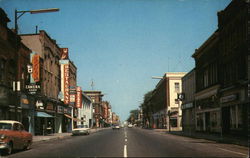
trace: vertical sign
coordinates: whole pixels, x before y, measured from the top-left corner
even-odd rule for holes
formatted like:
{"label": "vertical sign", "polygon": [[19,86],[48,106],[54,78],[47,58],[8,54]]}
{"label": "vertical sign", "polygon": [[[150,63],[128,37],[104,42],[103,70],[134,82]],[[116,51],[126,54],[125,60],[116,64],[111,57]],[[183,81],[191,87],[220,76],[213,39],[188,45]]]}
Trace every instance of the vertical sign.
{"label": "vertical sign", "polygon": [[32,74],[32,78],[33,78],[35,82],[39,82],[40,80],[40,56],[38,54],[34,54],[36,55],[33,55],[32,60],[33,70]]}
{"label": "vertical sign", "polygon": [[76,108],[81,108],[82,106],[82,92],[81,87],[78,86],[76,90]]}
{"label": "vertical sign", "polygon": [[69,64],[65,64],[64,67],[64,102],[65,104],[69,104]]}

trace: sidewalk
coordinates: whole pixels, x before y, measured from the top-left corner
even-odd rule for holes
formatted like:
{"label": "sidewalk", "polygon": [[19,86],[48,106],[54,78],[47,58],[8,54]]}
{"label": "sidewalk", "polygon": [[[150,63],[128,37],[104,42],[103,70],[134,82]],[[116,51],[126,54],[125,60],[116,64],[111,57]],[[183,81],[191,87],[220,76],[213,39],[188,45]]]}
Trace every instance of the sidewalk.
{"label": "sidewalk", "polygon": [[[49,134],[44,136],[42,135],[37,136],[33,136],[33,143],[39,142],[52,140],[61,139],[69,137],[73,136],[72,135],[72,133],[52,133],[54,134]],[[90,129],[90,134],[93,133],[97,132],[101,130],[107,129],[109,128],[92,128],[94,129]]]}
{"label": "sidewalk", "polygon": [[197,132],[190,134],[191,133],[186,133],[182,131],[169,131],[165,129],[157,129],[154,131],[159,132],[164,132],[164,133],[176,135],[188,137],[199,139],[203,139],[215,141],[219,143],[235,144],[238,145],[249,147],[249,142],[250,144],[249,138],[239,137],[227,135],[228,136],[224,135],[222,136],[219,134],[212,134]]}

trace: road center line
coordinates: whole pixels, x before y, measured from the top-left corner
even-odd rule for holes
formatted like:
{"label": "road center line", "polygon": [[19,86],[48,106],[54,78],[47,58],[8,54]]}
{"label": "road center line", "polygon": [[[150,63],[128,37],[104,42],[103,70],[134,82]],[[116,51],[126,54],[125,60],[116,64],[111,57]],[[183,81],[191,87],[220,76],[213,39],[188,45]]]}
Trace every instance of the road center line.
{"label": "road center line", "polygon": [[124,145],[124,157],[126,158],[127,156],[127,145]]}
{"label": "road center line", "polygon": [[127,142],[127,139],[125,139],[125,142]]}
{"label": "road center line", "polygon": [[217,148],[228,152],[229,152],[241,155],[247,156],[247,155],[242,153],[229,150],[221,148]]}

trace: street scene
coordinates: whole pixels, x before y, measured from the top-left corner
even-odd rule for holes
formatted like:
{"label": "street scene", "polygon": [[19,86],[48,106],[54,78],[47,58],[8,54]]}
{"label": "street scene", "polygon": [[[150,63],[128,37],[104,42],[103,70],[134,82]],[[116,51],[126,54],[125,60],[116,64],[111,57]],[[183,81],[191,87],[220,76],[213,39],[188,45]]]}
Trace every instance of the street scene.
{"label": "street scene", "polygon": [[201,0],[87,0],[72,2],[68,0],[59,1],[41,0],[34,1],[28,0],[0,0],[0,157],[20,158],[41,157],[146,157],[249,157],[250,103],[250,59],[249,52],[250,4],[249,0],[219,0],[215,1]]}

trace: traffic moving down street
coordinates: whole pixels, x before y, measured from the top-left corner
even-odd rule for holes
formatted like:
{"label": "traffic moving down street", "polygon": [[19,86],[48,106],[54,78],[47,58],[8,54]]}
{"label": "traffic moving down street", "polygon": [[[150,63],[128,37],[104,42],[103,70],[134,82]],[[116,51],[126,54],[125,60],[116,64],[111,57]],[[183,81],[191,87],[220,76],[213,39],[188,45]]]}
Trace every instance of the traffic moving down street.
{"label": "traffic moving down street", "polygon": [[53,157],[62,157],[60,158],[69,157],[249,157],[248,149],[249,148],[235,145],[223,144],[219,144],[215,142],[201,139],[196,139],[173,135],[162,132],[157,132],[154,130],[150,130],[133,127],[134,128],[122,128],[119,130],[112,130],[112,128],[107,128],[98,132],[89,135],[83,136],[68,137],[64,139],[55,140],[51,141],[34,143],[29,151],[18,152],[18,151],[8,157],[10,158]]}

